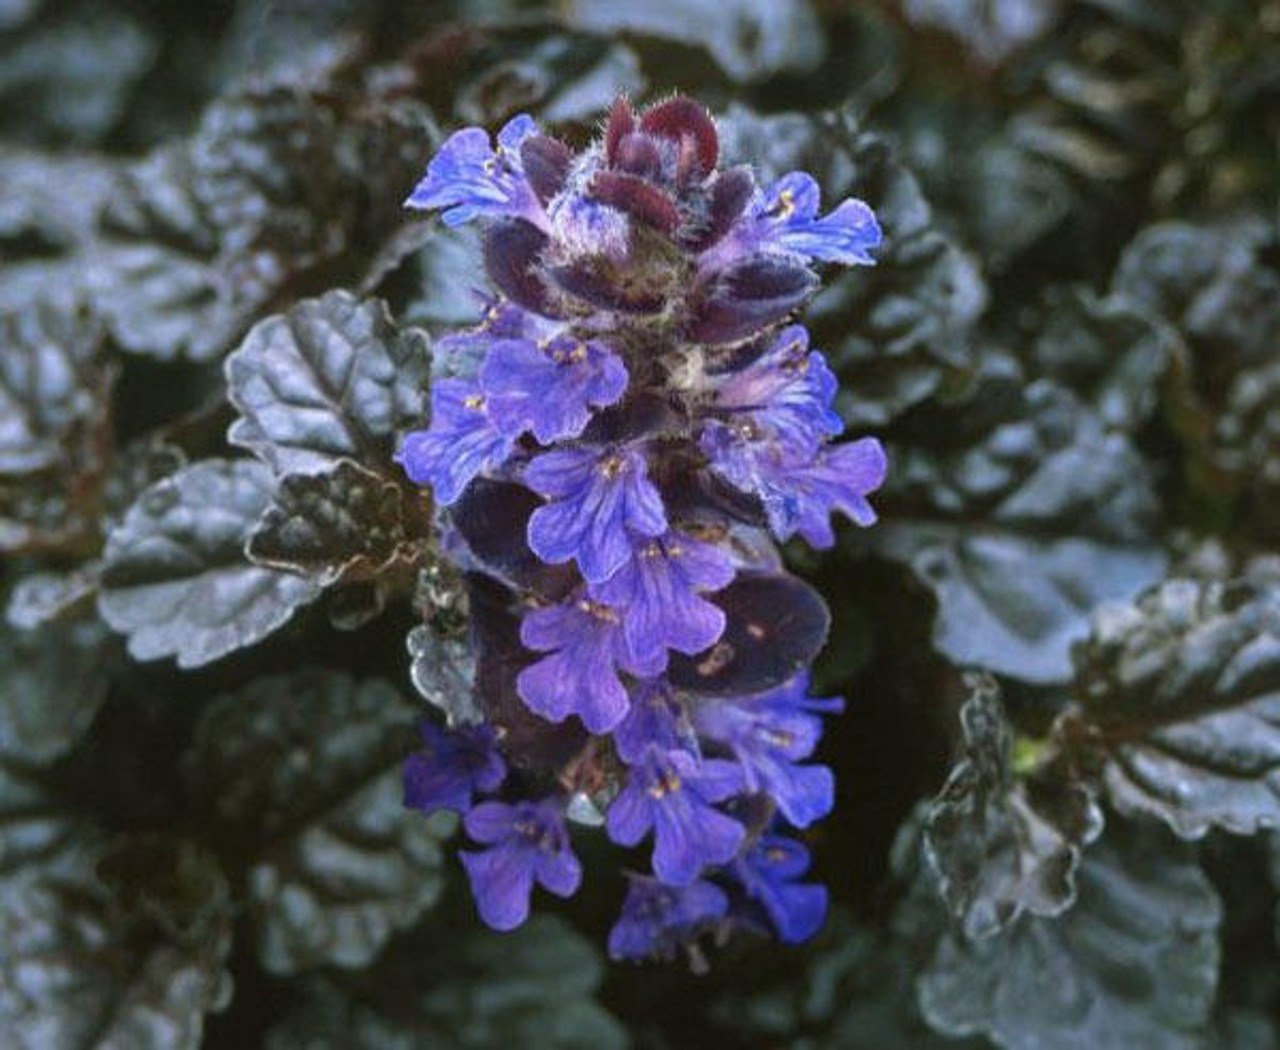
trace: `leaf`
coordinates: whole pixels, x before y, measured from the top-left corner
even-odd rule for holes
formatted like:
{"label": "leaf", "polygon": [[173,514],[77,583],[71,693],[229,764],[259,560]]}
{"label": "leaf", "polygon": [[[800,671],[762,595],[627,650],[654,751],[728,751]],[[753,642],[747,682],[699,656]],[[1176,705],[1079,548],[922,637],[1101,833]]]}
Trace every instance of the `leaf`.
{"label": "leaf", "polygon": [[1152,539],[1157,506],[1149,468],[1126,436],[1110,430],[1072,395],[1044,379],[1015,391],[993,375],[989,395],[981,392],[938,417],[908,445],[889,447],[890,472],[879,506],[883,521],[856,542],[909,566],[938,602],[933,641],[955,664],[981,664],[994,671],[1039,684],[1063,683],[1071,677],[1070,646],[1088,631],[1087,615],[1102,601],[1128,599],[1162,575],[1166,558]]}
{"label": "leaf", "polygon": [[1111,800],[1122,813],[1155,816],[1184,838],[1198,838],[1215,826],[1242,835],[1280,826],[1280,589],[1274,581],[1242,579],[1229,583],[1171,578],[1129,604],[1103,608],[1095,615],[1089,637],[1076,651],[1078,709],[1065,715],[1056,732],[1064,747],[1082,752],[1082,762],[1097,763]]}
{"label": "leaf", "polygon": [[913,25],[941,29],[959,38],[984,63],[992,66],[999,65],[1012,53],[1034,41],[1051,29],[1059,12],[1060,0],[997,0],[993,3],[982,0],[905,0],[904,12]]}
{"label": "leaf", "polygon": [[73,4],[59,15],[34,22],[26,31],[4,40],[0,54],[0,136],[65,147],[68,143],[91,144],[104,139],[124,114],[134,90],[155,59],[158,43],[144,25],[129,14],[89,4]]}
{"label": "leaf", "polygon": [[199,361],[219,358],[290,284],[296,291],[359,283],[404,222],[399,204],[411,188],[433,132],[424,109],[411,101],[391,102],[338,83],[336,70],[323,68],[309,72],[307,81],[253,84],[212,103],[189,139],[162,147],[127,170],[118,194],[103,220],[103,235],[90,260],[95,303],[124,349],[164,360],[187,358]]}
{"label": "leaf", "polygon": [[962,754],[937,797],[926,807],[923,824],[923,850],[936,875],[943,900],[969,940],[997,935],[1025,912],[1042,917],[1057,917],[1076,901],[1076,873],[1084,847],[1102,832],[1102,815],[1087,789],[1044,771],[1027,777],[1013,768],[1014,732],[1003,711],[998,683],[988,675],[969,674],[964,681],[970,693],[959,714],[963,733]]}
{"label": "leaf", "polygon": [[274,1027],[265,1039],[268,1050],[299,1050],[319,1044],[340,1046],[354,1050],[378,1050],[390,1046],[416,1050],[441,1047],[478,1050],[499,1046],[535,1046],[551,1050],[619,1050],[629,1044],[624,1028],[592,998],[603,978],[603,967],[593,947],[558,917],[536,914],[522,928],[502,936],[471,928],[433,936],[431,927],[395,946],[371,973],[310,980],[303,1004]]}
{"label": "leaf", "polygon": [[35,763],[49,762],[70,750],[87,731],[106,696],[114,655],[104,626],[94,617],[47,625],[29,632],[0,625],[0,716],[0,754]]}
{"label": "leaf", "polygon": [[273,484],[269,469],[251,460],[202,460],[147,488],[107,538],[98,608],[110,627],[129,635],[129,652],[140,661],[176,655],[179,667],[196,667],[261,640],[288,620],[295,609],[319,596],[318,585],[302,577],[250,564],[243,553],[248,535],[271,499]]}
{"label": "leaf", "polygon": [[96,831],[89,824],[68,812],[50,792],[40,777],[32,770],[0,756],[0,899],[12,887],[77,862],[81,850],[96,837]]}
{"label": "leaf", "polygon": [[877,266],[834,274],[804,318],[843,382],[836,406],[852,428],[880,427],[952,385],[973,368],[972,329],[987,307],[988,290],[976,263],[939,225],[915,175],[901,162],[885,139],[859,130],[850,116],[830,114],[820,118],[794,113],[760,116],[734,105],[719,123],[726,163],[752,163],[761,180],[773,180],[795,169],[811,171],[819,182],[823,201],[830,207],[849,195],[863,199],[873,208],[884,233],[884,243],[876,250]]}
{"label": "leaf", "polygon": [[55,550],[75,547],[92,527],[93,502],[108,461],[109,433],[108,401],[115,372],[101,357],[102,331],[80,308],[62,309],[38,300],[20,311],[0,315],[0,470],[0,550]]}
{"label": "leaf", "polygon": [[337,459],[349,457],[378,468],[390,462],[397,432],[424,420],[423,387],[430,360],[425,336],[416,330],[399,331],[381,301],[361,301],[340,290],[300,304],[257,325],[226,363],[230,399],[242,416],[231,427],[228,440],[255,453],[278,473],[316,473],[331,467]]}
{"label": "leaf", "polygon": [[624,34],[647,35],[688,45],[696,42],[705,48],[730,77],[739,82],[759,81],[778,73],[810,70],[820,63],[825,48],[820,28],[810,8],[797,0],[670,0],[654,0],[642,5],[613,0],[572,0],[566,4],[565,17],[571,27],[612,37]]}
{"label": "leaf", "polygon": [[441,845],[457,824],[448,813],[429,819],[402,806],[400,764],[415,744],[416,710],[386,683],[319,669],[254,680],[238,692],[217,698],[202,715],[183,767],[193,792],[231,848],[246,858],[250,915],[256,929],[260,962],[271,973],[290,974],[326,966],[366,967],[396,932],[413,925],[438,898],[443,885]]}
{"label": "leaf", "polygon": [[1216,892],[1193,860],[1170,848],[1166,838],[1130,832],[1121,837],[1116,828],[1087,854],[1080,869],[1078,902],[1057,920],[1025,915],[1001,936],[969,942],[953,931],[944,932],[932,960],[918,981],[921,1007],[928,1022],[941,1033],[952,1036],[982,1034],[1009,1050],[1066,1050],[1086,1046],[1100,1050],[1128,1050],[1139,1045],[1173,1050],[1197,1048],[1213,1002],[1219,962],[1217,934],[1222,910]]}
{"label": "leaf", "polygon": [[1160,385],[1171,362],[1186,352],[1176,331],[1155,314],[1120,293],[1100,298],[1084,288],[1053,289],[1046,305],[1044,321],[1030,350],[1040,371],[1081,392],[1107,426],[1132,433],[1149,421],[1160,402]]}
{"label": "leaf", "polygon": [[344,458],[322,475],[290,474],[282,479],[278,490],[248,539],[248,557],[258,563],[307,575],[323,588],[342,581],[374,578],[396,560],[407,567],[421,555],[420,544],[410,538],[404,489],[393,482]]}
{"label": "leaf", "polygon": [[232,945],[228,882],[210,858],[191,843],[147,837],[121,838],[85,852],[75,869],[19,883],[0,883],[0,937],[6,948],[0,960],[0,1043],[15,1050],[46,1050],[51,1047],[111,1050],[194,1050],[200,1046],[205,1013],[223,1008],[231,996],[230,976],[224,968]]}

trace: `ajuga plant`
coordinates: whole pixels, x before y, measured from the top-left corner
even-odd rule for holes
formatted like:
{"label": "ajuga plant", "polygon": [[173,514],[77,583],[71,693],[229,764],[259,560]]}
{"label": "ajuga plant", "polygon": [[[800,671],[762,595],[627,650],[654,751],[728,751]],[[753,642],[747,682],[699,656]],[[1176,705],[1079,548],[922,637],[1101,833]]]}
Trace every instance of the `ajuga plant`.
{"label": "ajuga plant", "polygon": [[493,287],[476,327],[437,341],[430,425],[405,437],[398,457],[411,480],[430,489],[437,506],[442,548],[467,578],[476,661],[473,704],[456,705],[449,726],[424,725],[424,748],[405,767],[406,802],[422,811],[457,810],[475,847],[461,853],[479,913],[495,929],[510,930],[526,920],[535,884],[562,898],[576,893],[583,876],[567,827],[599,824],[621,848],[652,841],[651,874],[628,870],[629,890],[609,939],[614,958],[668,957],[709,930],[758,929],[795,943],[817,932],[826,911],[826,889],[804,881],[810,856],[795,835],[829,813],[833,804],[833,773],[810,760],[822,731],[822,716],[840,711],[841,700],[810,697],[808,666],[825,641],[829,617],[820,595],[785,570],[776,544],[798,536],[817,548],[833,544],[833,513],[868,527],[876,518],[867,498],[882,482],[887,462],[876,438],[836,441],[844,426],[832,406],[837,382],[794,314],[819,287],[815,264],[869,265],[881,232],[869,207],[852,198],[821,215],[817,182],[801,171],[760,187],[748,167],[721,168],[716,123],[698,103],[676,96],[637,113],[625,99],[615,102],[600,138],[577,153],[520,115],[491,137],[479,127],[459,130],[444,143],[406,204],[441,211],[445,225],[481,221],[485,271]]}

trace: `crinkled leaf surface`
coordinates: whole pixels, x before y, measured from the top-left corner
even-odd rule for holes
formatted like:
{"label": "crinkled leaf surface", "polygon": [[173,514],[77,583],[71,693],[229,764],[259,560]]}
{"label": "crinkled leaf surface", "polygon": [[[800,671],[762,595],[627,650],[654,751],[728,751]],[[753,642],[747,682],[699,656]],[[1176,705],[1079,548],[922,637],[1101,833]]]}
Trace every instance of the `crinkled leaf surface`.
{"label": "crinkled leaf surface", "polygon": [[339,979],[317,978],[309,984],[303,1005],[268,1033],[267,1050],[302,1050],[321,1041],[357,1050],[379,1050],[391,1046],[414,1050],[443,1047],[468,1050],[502,1046],[535,1046],[549,1050],[615,1050],[629,1045],[624,1029],[592,998],[603,977],[603,966],[594,948],[557,916],[535,915],[520,929],[500,937],[473,928],[434,931],[432,925],[398,945],[369,973]]}
{"label": "crinkled leaf surface", "polygon": [[43,777],[26,765],[0,757],[0,897],[18,883],[32,880],[52,870],[65,870],[66,866],[76,864],[86,843],[96,840],[96,831],[91,825],[68,812],[50,791]]}
{"label": "crinkled leaf surface", "polygon": [[1016,369],[990,385],[991,398],[979,395],[955,415],[958,430],[942,426],[913,446],[890,447],[890,475],[880,505],[883,521],[862,540],[884,555],[907,563],[938,601],[934,643],[957,664],[976,664],[1038,684],[1064,683],[1071,676],[1070,645],[1088,632],[1088,616],[1100,601],[1129,598],[1161,576],[1166,558],[1152,536],[1157,504],[1148,466],[1125,435],[1110,430],[1070,393],[1042,379],[1019,391],[1005,385]]}
{"label": "crinkled leaf surface", "polygon": [[0,959],[0,1043],[15,1050],[195,1050],[200,1046],[205,1014],[226,1006],[232,990],[225,966],[232,942],[228,882],[209,855],[189,842],[144,838],[119,838],[84,852],[74,867],[21,882],[0,882],[0,940],[6,948]]}
{"label": "crinkled leaf surface", "polygon": [[331,467],[337,459],[349,457],[381,467],[390,462],[396,434],[424,417],[423,383],[430,363],[426,337],[416,330],[398,330],[381,301],[361,301],[346,292],[332,292],[319,299],[303,301],[285,313],[263,321],[251,331],[226,365],[231,400],[242,416],[230,429],[229,440],[254,452],[279,473],[312,473]]}
{"label": "crinkled leaf surface", "polygon": [[621,0],[569,0],[565,16],[573,27],[607,35],[630,33],[702,45],[733,79],[746,82],[768,78],[770,74],[812,68],[822,60],[824,44],[820,28],[809,6],[796,0],[658,0],[638,5]]}
{"label": "crinkled leaf surface", "polygon": [[1222,907],[1212,886],[1193,859],[1179,853],[1165,836],[1115,829],[1086,855],[1079,874],[1079,897],[1074,907],[1056,920],[1024,915],[1001,936],[970,942],[955,930],[944,932],[931,962],[919,980],[920,1004],[928,1021],[948,1035],[984,1034],[1009,1050],[1066,1050],[1083,1046],[1105,1050],[1130,1050],[1134,1047],[1197,1048],[1213,1002],[1219,962],[1217,933]]}
{"label": "crinkled leaf surface", "polygon": [[316,670],[255,680],[239,692],[216,699],[202,716],[184,768],[193,791],[232,851],[247,858],[247,886],[261,963],[271,973],[290,974],[327,965],[365,967],[396,932],[413,925],[438,898],[443,885],[441,844],[457,823],[448,813],[429,818],[402,805],[400,764],[414,745],[415,709],[389,685],[378,680],[359,681],[338,672]]}
{"label": "crinkled leaf surface", "polygon": [[1244,579],[1231,583],[1174,578],[1150,590],[1133,603],[1102,608],[1094,617],[1091,633],[1076,652],[1079,712],[1067,714],[1058,730],[1065,743],[1097,754],[1103,765],[1102,777],[1113,803],[1123,812],[1158,817],[1182,837],[1195,838],[1216,826],[1242,835],[1280,826],[1280,589],[1273,581]]}
{"label": "crinkled leaf surface", "polygon": [[996,935],[1023,913],[1052,917],[1065,911],[1075,902],[1077,869],[1083,848],[1101,832],[1102,815],[1086,789],[1049,771],[1038,776],[1020,776],[1012,767],[1014,732],[1003,710],[998,684],[989,675],[971,675],[966,682],[971,693],[960,712],[963,740],[961,755],[938,796],[926,807],[923,824],[923,849],[937,876],[942,897],[970,940]]}
{"label": "crinkled leaf surface", "polygon": [[107,539],[98,605],[106,623],[129,636],[129,652],[140,661],[174,655],[180,667],[200,666],[263,638],[288,620],[295,609],[318,596],[319,586],[305,577],[251,564],[243,553],[248,536],[269,502],[274,485],[269,469],[252,460],[204,460],[185,468],[146,489]]}
{"label": "crinkled leaf surface", "polygon": [[83,518],[92,511],[93,496],[107,462],[107,402],[114,374],[101,355],[102,331],[80,308],[37,301],[23,310],[0,314],[0,549],[54,549],[75,544],[79,536],[93,526]]}
{"label": "crinkled leaf surface", "polygon": [[349,460],[340,460],[323,474],[297,474],[284,477],[274,498],[251,535],[247,550],[251,559],[261,564],[299,571],[326,587],[338,581],[369,578],[398,558],[408,563],[418,554],[410,540],[405,492],[398,484]]}

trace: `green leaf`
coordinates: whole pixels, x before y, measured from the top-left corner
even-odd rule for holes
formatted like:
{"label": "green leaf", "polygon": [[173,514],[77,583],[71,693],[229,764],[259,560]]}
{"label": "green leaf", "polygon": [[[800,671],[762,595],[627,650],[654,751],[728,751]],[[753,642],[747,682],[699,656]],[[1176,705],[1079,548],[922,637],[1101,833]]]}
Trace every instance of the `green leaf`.
{"label": "green leaf", "polygon": [[61,806],[38,775],[30,769],[0,757],[0,897],[12,886],[34,879],[52,870],[65,870],[67,865],[76,863],[83,848],[95,839],[96,829]]}
{"label": "green leaf", "polygon": [[176,655],[179,667],[196,667],[259,641],[286,622],[295,610],[318,596],[319,586],[305,578],[248,563],[244,551],[249,534],[268,505],[274,486],[270,471],[255,461],[205,460],[185,468],[146,489],[107,539],[98,605],[107,624],[129,636],[129,651],[139,661]]}
{"label": "green leaf", "polygon": [[227,881],[209,856],[190,843],[145,837],[121,838],[85,851],[72,869],[21,882],[0,882],[0,940],[6,947],[0,959],[0,1044],[19,1050],[47,1050],[52,1047],[91,1050],[196,1050],[200,1045],[205,1013],[224,1008],[231,996],[230,976],[224,969],[231,947],[231,914]]}
{"label": "green leaf", "polygon": [[289,974],[329,965],[365,967],[397,932],[412,926],[437,899],[443,886],[441,845],[457,825],[449,813],[429,819],[403,806],[400,766],[413,745],[417,710],[385,682],[356,680],[336,672],[317,670],[255,680],[239,692],[217,698],[201,716],[185,765],[186,779],[231,851],[245,859],[250,909],[262,964],[271,973]]}
{"label": "green leaf", "polygon": [[331,292],[319,299],[306,301],[257,325],[226,363],[230,399],[242,416],[230,427],[229,441],[254,452],[278,473],[315,473],[332,467],[339,458],[351,458],[379,470],[390,462],[397,432],[424,420],[423,392],[429,361],[428,345],[423,332],[397,329],[381,301],[361,301],[346,292]]}
{"label": "green leaf", "polygon": [[1025,912],[1050,918],[1065,911],[1075,902],[1077,870],[1084,847],[1102,832],[1102,815],[1087,789],[1047,770],[1035,775],[1020,776],[1012,767],[1014,732],[1004,713],[997,683],[989,675],[966,675],[970,695],[960,711],[963,739],[961,756],[938,796],[926,808],[923,825],[923,849],[936,874],[943,899],[969,939],[995,936]]}
{"label": "green leaf", "polygon": [[533,1046],[550,1050],[620,1050],[629,1043],[623,1027],[592,998],[604,975],[596,950],[559,918],[537,914],[518,930],[501,936],[474,928],[435,932],[431,926],[399,944],[370,973],[335,979],[321,978],[308,982],[304,1003],[268,1033],[267,1050],[302,1050],[319,1042],[356,1050],[378,1050],[390,1046],[425,1050],[443,1047],[466,1050],[505,1046]]}
{"label": "green leaf", "polygon": [[250,536],[247,549],[250,559],[260,564],[300,572],[326,587],[338,582],[375,578],[395,561],[407,569],[422,553],[419,543],[410,538],[405,492],[399,485],[344,458],[321,475],[294,474],[284,477],[271,503]]}
{"label": "green leaf", "polygon": [[1056,731],[1064,747],[1080,751],[1084,762],[1101,764],[1101,776],[1113,804],[1124,813],[1155,816],[1184,838],[1198,838],[1215,826],[1241,835],[1280,826],[1280,588],[1275,581],[1244,579],[1229,583],[1173,578],[1146,592],[1132,604],[1103,608],[1094,618],[1089,638],[1076,650],[1078,710],[1066,713]]}
{"label": "green leaf", "polygon": [[1213,1002],[1219,962],[1218,933],[1222,908],[1214,889],[1193,859],[1179,853],[1165,837],[1115,828],[1086,855],[1079,874],[1079,897],[1073,908],[1057,920],[1024,915],[999,937],[970,942],[950,929],[943,933],[931,962],[919,979],[920,1004],[928,1022],[941,1033],[955,1036],[982,1033],[1009,1050],[1070,1050],[1083,1046],[1104,1050],[1127,1050],[1142,1046],[1174,1050],[1198,1048]]}

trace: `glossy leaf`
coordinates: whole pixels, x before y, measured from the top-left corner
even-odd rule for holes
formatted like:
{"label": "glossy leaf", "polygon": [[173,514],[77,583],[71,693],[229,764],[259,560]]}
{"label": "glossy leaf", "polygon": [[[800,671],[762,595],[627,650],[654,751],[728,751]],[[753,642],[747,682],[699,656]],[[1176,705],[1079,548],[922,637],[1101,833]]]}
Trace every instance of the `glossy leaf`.
{"label": "glossy leaf", "polygon": [[202,715],[184,765],[193,793],[221,833],[249,860],[246,881],[260,961],[270,973],[289,974],[329,965],[349,968],[366,966],[396,932],[413,925],[441,894],[441,845],[457,824],[450,814],[428,820],[403,806],[400,763],[415,744],[416,710],[385,682],[355,680],[344,674],[317,670],[257,679],[238,692],[216,699]]}
{"label": "glossy leaf", "polygon": [[250,532],[268,505],[273,487],[269,469],[252,460],[203,460],[147,488],[107,539],[98,607],[107,624],[129,636],[129,652],[140,661],[175,655],[180,667],[197,667],[258,641],[285,623],[297,608],[318,596],[319,586],[303,577],[251,564],[243,553]]}

